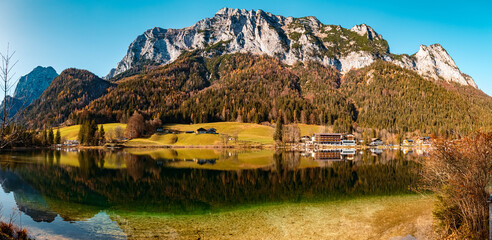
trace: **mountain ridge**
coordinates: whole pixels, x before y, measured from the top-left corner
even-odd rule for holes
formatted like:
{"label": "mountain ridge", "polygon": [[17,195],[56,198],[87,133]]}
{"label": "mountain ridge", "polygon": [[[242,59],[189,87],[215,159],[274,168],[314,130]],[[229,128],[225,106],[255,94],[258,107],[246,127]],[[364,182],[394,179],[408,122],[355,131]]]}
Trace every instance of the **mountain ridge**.
{"label": "mountain ridge", "polygon": [[[25,108],[38,98],[39,98],[45,89],[51,84],[52,80],[58,76],[57,71],[51,66],[46,67],[38,66],[27,74],[19,78],[16,87],[14,91],[13,96],[7,96],[6,101],[7,102],[8,114],[9,117],[14,117],[21,110]],[[3,100],[0,106],[0,116],[3,116],[4,101]]]}
{"label": "mountain ridge", "polygon": [[46,67],[38,66],[29,73],[25,75],[20,78],[14,91],[13,97],[22,100],[27,99],[28,105],[39,97],[43,92],[50,84],[52,80],[58,76],[57,71],[51,66]]}
{"label": "mountain ridge", "polygon": [[443,79],[448,82],[453,82],[478,88],[471,77],[461,72],[447,52],[440,44],[422,45],[417,53],[410,56],[405,54],[397,55],[391,53],[387,41],[371,27],[365,24],[356,25],[349,30],[336,25],[325,25],[313,16],[299,18],[279,16],[260,10],[251,10],[222,8],[211,18],[206,18],[199,21],[192,26],[180,29],[166,29],[155,27],[146,31],[135,39],[130,45],[126,55],[117,65],[116,69],[112,69],[104,79],[109,79],[130,69],[142,61],[149,60],[161,64],[167,64],[176,60],[183,52],[209,48],[218,44],[222,47],[222,54],[241,53],[265,54],[276,57],[286,64],[292,65],[297,62],[312,61],[320,62],[326,66],[333,66],[344,74],[353,69],[358,69],[369,65],[377,60],[383,60],[417,72],[422,76],[435,80]]}
{"label": "mountain ridge", "polygon": [[50,84],[37,100],[26,108],[26,113],[21,116],[22,120],[32,126],[49,125],[57,125],[65,121],[74,110],[83,108],[93,100],[98,98],[105,93],[112,84],[100,78],[94,74],[86,70],[72,68],[68,68],[61,72]]}

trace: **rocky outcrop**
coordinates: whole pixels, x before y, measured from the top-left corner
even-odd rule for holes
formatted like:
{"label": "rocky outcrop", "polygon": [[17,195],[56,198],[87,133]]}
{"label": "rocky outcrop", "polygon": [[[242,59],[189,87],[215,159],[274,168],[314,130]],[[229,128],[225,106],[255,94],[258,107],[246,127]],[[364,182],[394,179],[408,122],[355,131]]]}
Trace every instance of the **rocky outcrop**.
{"label": "rocky outcrop", "polygon": [[58,75],[54,68],[50,67],[43,67],[39,66],[34,69],[28,74],[20,78],[14,92],[13,97],[26,102],[26,106],[41,96],[44,90],[49,86],[53,79],[57,77]]}
{"label": "rocky outcrop", "polygon": [[[29,105],[34,101],[40,97],[43,92],[58,75],[55,70],[51,67],[44,67],[38,66],[26,75],[21,77],[18,82],[14,92],[13,96],[7,96],[6,100],[7,104],[6,108],[8,112],[8,116],[11,117],[15,116],[18,111],[25,108]],[[0,106],[0,117],[3,117],[3,110],[5,104],[3,100]]]}
{"label": "rocky outcrop", "polygon": [[374,39],[378,40],[382,40],[383,39],[381,35],[376,33],[373,29],[365,24],[360,24],[362,25],[356,25],[350,30],[360,35],[361,36],[368,36],[366,37],[370,40],[374,40]]}
{"label": "rocky outcrop", "polygon": [[411,57],[403,56],[401,60],[393,61],[394,63],[403,67],[417,71],[420,75],[437,80],[441,78],[449,82],[456,82],[463,85],[469,85],[477,88],[477,86],[471,77],[462,73],[456,65],[454,61],[444,48],[439,44],[434,44],[429,46],[421,45],[419,51]]}
{"label": "rocky outcrop", "polygon": [[412,56],[401,56],[391,54],[387,43],[380,34],[365,24],[357,25],[349,29],[334,25],[325,25],[314,17],[293,18],[276,15],[260,10],[256,11],[251,10],[223,8],[218,11],[214,17],[201,20],[192,26],[181,29],[164,29],[156,27],[145,32],[132,42],[125,56],[105,78],[109,79],[147,61],[156,62],[160,64],[166,64],[175,60],[185,51],[202,50],[205,55],[209,52],[216,54],[242,53],[265,54],[276,57],[288,64],[293,64],[300,61],[318,61],[327,66],[333,66],[343,73],[369,65],[379,59],[392,62],[403,67],[417,71],[421,75],[434,79],[443,79],[450,82],[455,82],[465,85],[476,86],[472,78],[462,73],[448,54],[440,45],[422,46],[418,53]]}

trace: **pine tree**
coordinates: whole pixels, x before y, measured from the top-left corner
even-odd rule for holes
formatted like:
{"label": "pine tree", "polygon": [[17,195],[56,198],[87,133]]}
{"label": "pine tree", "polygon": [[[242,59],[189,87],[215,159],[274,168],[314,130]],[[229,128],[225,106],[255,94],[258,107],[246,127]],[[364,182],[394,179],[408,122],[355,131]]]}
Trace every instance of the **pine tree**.
{"label": "pine tree", "polygon": [[105,131],[103,125],[101,124],[99,131],[99,142],[101,145],[105,143]]}
{"label": "pine tree", "polygon": [[78,140],[80,144],[85,144],[86,142],[87,123],[87,121],[86,121],[82,123],[79,130],[78,136]]}
{"label": "pine tree", "polygon": [[98,140],[97,135],[97,125],[93,119],[89,124],[89,130],[87,134],[87,144],[92,146],[97,145]]}
{"label": "pine tree", "polygon": [[61,136],[59,128],[58,128],[56,133],[55,142],[57,144],[61,144]]}
{"label": "pine tree", "polygon": [[276,126],[274,134],[274,140],[278,141],[282,141],[283,125],[283,123],[282,116],[279,116],[276,123]]}
{"label": "pine tree", "polygon": [[99,145],[99,139],[100,141],[99,132],[100,131],[96,130],[94,137],[93,137],[90,145],[95,146]]}
{"label": "pine tree", "polygon": [[48,134],[48,143],[49,145],[53,145],[54,143],[54,135],[53,130],[51,127]]}
{"label": "pine tree", "polygon": [[37,133],[33,133],[31,136],[31,141],[33,144],[34,145],[40,144],[39,143],[39,141]]}
{"label": "pine tree", "polygon": [[90,121],[86,121],[82,124],[80,128],[78,137],[80,144],[87,145],[97,145],[98,143],[98,139],[97,134],[98,132],[97,125],[94,120]]}
{"label": "pine tree", "polygon": [[46,146],[48,143],[48,135],[46,129],[44,129],[42,135],[42,145]]}

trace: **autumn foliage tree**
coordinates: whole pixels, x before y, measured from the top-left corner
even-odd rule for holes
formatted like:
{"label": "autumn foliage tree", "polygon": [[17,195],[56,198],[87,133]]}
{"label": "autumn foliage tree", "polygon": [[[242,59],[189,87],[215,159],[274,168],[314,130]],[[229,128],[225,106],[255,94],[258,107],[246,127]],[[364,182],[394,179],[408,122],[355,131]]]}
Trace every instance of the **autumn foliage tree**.
{"label": "autumn foliage tree", "polygon": [[437,221],[438,231],[443,238],[462,239],[488,239],[488,220],[489,216],[487,199],[488,195],[486,188],[489,183],[492,170],[492,132],[488,133],[478,133],[472,136],[462,139],[450,141],[448,140],[437,140],[435,143],[435,148],[430,158],[423,161],[423,166],[421,171],[423,189],[430,190],[436,194],[438,199],[434,214]]}
{"label": "autumn foliage tree", "polygon": [[125,136],[130,139],[132,138],[136,138],[141,137],[145,129],[145,125],[144,118],[142,115],[135,111],[133,115],[129,118],[125,132]]}
{"label": "autumn foliage tree", "polygon": [[286,126],[283,131],[283,141],[287,143],[296,143],[300,141],[300,128],[296,125],[298,124],[293,124]]}
{"label": "autumn foliage tree", "polygon": [[162,122],[160,118],[158,117],[157,117],[152,120],[149,120],[145,121],[145,130],[143,134],[145,135],[149,135],[153,134],[156,130],[158,128],[162,126]]}
{"label": "autumn foliage tree", "polygon": [[116,143],[122,140],[124,136],[124,131],[122,127],[118,126],[117,127],[108,131],[106,139],[111,143]]}

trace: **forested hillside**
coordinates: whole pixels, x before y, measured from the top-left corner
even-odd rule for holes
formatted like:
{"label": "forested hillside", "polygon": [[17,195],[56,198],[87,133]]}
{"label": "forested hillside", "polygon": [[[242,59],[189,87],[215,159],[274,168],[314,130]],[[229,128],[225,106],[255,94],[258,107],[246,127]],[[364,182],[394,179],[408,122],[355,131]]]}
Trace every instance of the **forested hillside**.
{"label": "forested hillside", "polygon": [[425,79],[413,71],[404,69],[390,63],[379,61],[365,68],[351,71],[342,77],[336,69],[313,62],[299,63],[293,66],[285,65],[273,57],[244,54],[221,55],[209,58],[203,57],[200,52],[188,52],[172,63],[144,73],[117,80],[108,93],[72,113],[70,119],[74,122],[80,122],[88,118],[93,118],[100,122],[113,122],[127,119],[134,111],[140,112],[148,119],[160,117],[163,122],[196,123],[219,121],[237,121],[258,123],[266,121],[272,122],[282,117],[285,123],[296,122],[326,125],[334,125],[336,131],[351,131],[355,127],[367,127],[379,129],[386,129],[394,133],[419,130],[426,133],[445,134],[466,133],[476,128],[492,126],[492,99],[479,90],[470,87]]}
{"label": "forested hillside", "polygon": [[[79,122],[89,119],[95,119],[100,122],[106,122],[119,121],[135,111],[139,111],[147,117],[155,115],[163,114],[167,117],[171,115],[170,112],[178,108],[181,103],[200,90],[210,85],[207,79],[208,73],[204,59],[190,54],[179,59],[173,63],[147,73],[124,78],[116,82],[117,86],[113,88],[105,95],[94,101],[88,106],[82,110],[75,111],[71,117],[74,121]],[[169,119],[165,118],[168,123]]]}
{"label": "forested hillside", "polygon": [[414,72],[380,61],[370,66],[356,71],[352,71],[345,75],[340,89],[355,102],[359,113],[358,124],[362,126],[383,129],[387,129],[391,132],[402,130],[404,132],[420,130],[426,133],[433,133],[443,135],[459,133],[465,133],[478,128],[492,126],[492,98],[475,88],[442,81],[437,82],[426,80]]}
{"label": "forested hillside", "polygon": [[67,120],[69,116],[74,110],[83,108],[93,100],[98,98],[103,95],[112,84],[106,81],[101,79],[89,71],[71,68],[63,71],[59,76],[55,78],[41,96],[26,109],[26,114],[22,116],[23,120],[32,126],[39,126],[37,127],[58,125]]}

